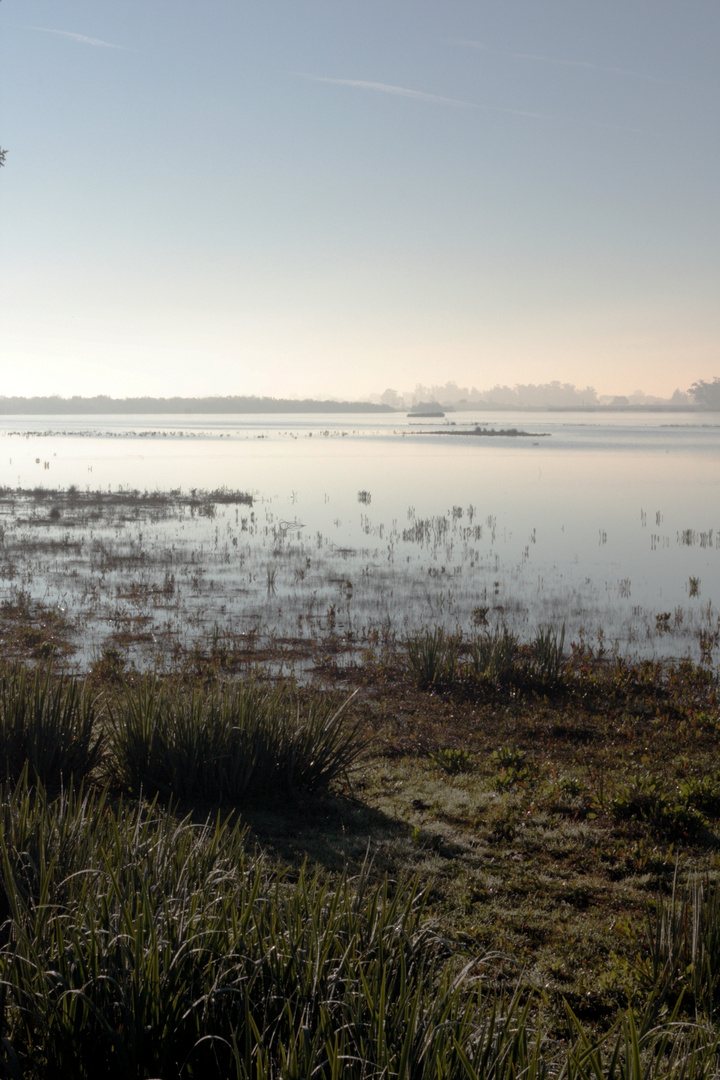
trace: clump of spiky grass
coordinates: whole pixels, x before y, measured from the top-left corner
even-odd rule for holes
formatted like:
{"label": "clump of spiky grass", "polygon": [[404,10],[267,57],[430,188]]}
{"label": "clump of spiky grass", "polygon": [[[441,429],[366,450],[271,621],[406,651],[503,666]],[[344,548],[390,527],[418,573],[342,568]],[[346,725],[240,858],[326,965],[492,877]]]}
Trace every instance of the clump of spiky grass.
{"label": "clump of spiky grass", "polygon": [[494,631],[486,633],[478,637],[471,647],[471,666],[476,676],[482,680],[495,684],[505,685],[513,682],[517,676],[520,653],[520,645],[518,636],[503,626]]}
{"label": "clump of spiky grass", "polygon": [[458,653],[458,642],[454,636],[446,634],[442,627],[436,627],[433,631],[426,630],[422,633],[409,637],[407,641],[407,654],[411,677],[420,690],[439,688],[450,685],[455,681]]}
{"label": "clump of spiky grass", "polygon": [[543,687],[550,689],[557,688],[562,679],[566,661],[564,653],[565,629],[564,622],[559,633],[551,626],[540,627],[537,632],[532,646],[533,658],[533,673]]}
{"label": "clump of spiky grass", "polygon": [[641,976],[651,991],[651,1000],[658,1004],[665,1001],[673,1004],[682,998],[683,1007],[693,1010],[697,1018],[716,1023],[720,1015],[720,882],[706,878],[691,881],[681,888],[674,883],[671,897],[660,896],[648,907],[647,922],[648,952],[639,965]]}
{"label": "clump of spiky grass", "polygon": [[86,682],[68,676],[53,676],[50,669],[32,671],[23,666],[13,666],[0,674],[0,781],[16,782],[27,767],[30,780],[37,780],[49,790],[56,791],[64,784],[89,777],[99,763],[101,755],[101,740],[96,730],[96,712],[95,703]]}
{"label": "clump of spiky grass", "polygon": [[546,691],[557,690],[562,684],[566,663],[564,652],[565,628],[564,624],[559,632],[550,626],[542,627],[538,630],[532,643],[522,646],[518,637],[504,625],[481,635],[472,643],[470,653],[470,669],[479,682],[499,687],[513,687],[530,691]]}
{"label": "clump of spiky grass", "polygon": [[250,681],[225,688],[182,693],[176,685],[147,680],[126,689],[112,712],[109,765],[113,781],[126,791],[184,799],[195,798],[234,803],[302,790],[326,788],[332,781],[348,773],[362,749],[357,726],[346,719],[347,701],[339,705],[319,696],[301,705],[287,689],[271,690]]}

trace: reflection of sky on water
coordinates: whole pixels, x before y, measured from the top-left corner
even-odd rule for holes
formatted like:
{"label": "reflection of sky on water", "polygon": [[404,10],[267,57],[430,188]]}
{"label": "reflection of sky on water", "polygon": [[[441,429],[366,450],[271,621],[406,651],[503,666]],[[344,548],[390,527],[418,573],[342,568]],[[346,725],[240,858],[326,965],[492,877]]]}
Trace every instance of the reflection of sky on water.
{"label": "reflection of sky on water", "polygon": [[[258,530],[252,557],[263,567],[284,544],[289,564],[307,556],[324,562],[326,578],[346,577],[355,583],[355,604],[361,606],[363,589],[355,579],[364,569],[367,610],[401,620],[458,622],[467,627],[475,606],[505,609],[495,615],[524,626],[566,619],[571,633],[605,627],[608,638],[632,639],[633,648],[686,653],[681,635],[699,634],[701,611],[717,601],[720,582],[720,427],[714,414],[622,414],[609,418],[593,414],[451,414],[457,429],[480,422],[492,427],[551,433],[549,438],[469,438],[428,434],[403,416],[113,417],[3,418],[0,428],[2,483],[22,486],[161,489],[230,487],[255,494]],[[678,636],[646,637],[658,613],[685,610]],[[402,537],[420,522],[435,519],[422,544]],[[190,531],[211,527],[196,521],[178,527],[188,540]],[[700,578],[700,597],[689,597],[689,578]],[[302,526],[278,531],[280,522],[298,522]],[[442,430],[442,421],[424,421],[430,430]],[[360,491],[370,492],[370,503],[358,502]]]}

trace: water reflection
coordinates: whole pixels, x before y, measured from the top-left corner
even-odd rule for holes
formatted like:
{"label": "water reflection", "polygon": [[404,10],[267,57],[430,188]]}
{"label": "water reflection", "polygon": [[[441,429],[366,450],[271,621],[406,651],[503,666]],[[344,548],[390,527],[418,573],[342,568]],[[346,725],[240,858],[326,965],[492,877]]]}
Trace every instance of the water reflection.
{"label": "water reflection", "polygon": [[253,493],[253,509],[215,503],[207,514],[185,505],[166,515],[115,513],[76,522],[63,508],[53,520],[43,500],[7,498],[3,504],[0,597],[8,598],[19,589],[61,605],[94,627],[86,651],[111,638],[122,625],[143,626],[148,653],[162,641],[188,640],[214,628],[309,638],[328,631],[362,640],[382,625],[400,635],[421,625],[439,624],[468,633],[501,620],[527,636],[540,624],[566,622],[569,639],[602,633],[624,653],[698,656],[699,637],[716,631],[720,551],[718,425],[696,414],[606,417],[590,414],[508,414],[455,414],[455,429],[476,424],[549,432],[549,438],[461,438],[432,434],[439,422],[430,421],[426,430],[399,416],[158,417],[4,418],[0,436],[4,484],[11,488],[181,490],[225,488]]}

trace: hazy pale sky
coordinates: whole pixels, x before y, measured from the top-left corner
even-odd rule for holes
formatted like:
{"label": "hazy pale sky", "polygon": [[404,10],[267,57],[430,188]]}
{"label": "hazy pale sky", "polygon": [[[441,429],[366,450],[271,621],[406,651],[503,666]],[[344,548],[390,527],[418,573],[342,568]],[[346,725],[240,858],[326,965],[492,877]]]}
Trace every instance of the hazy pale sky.
{"label": "hazy pale sky", "polygon": [[712,0],[295,0],[3,0],[0,4],[0,145],[9,151],[0,176],[0,394],[256,394],[354,397],[450,380],[484,389],[496,383],[567,381],[608,393],[648,392],[665,395],[720,372],[720,4]]}

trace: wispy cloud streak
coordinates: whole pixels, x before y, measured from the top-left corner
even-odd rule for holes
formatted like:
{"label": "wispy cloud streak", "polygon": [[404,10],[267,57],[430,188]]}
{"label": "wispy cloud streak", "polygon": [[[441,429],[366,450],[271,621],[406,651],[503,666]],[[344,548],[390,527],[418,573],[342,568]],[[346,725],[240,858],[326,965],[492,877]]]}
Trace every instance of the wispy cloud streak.
{"label": "wispy cloud streak", "polygon": [[113,49],[123,49],[122,46],[111,43],[98,39],[72,32],[42,27],[30,26],[28,29],[60,36],[65,37],[80,43],[95,46]]}
{"label": "wispy cloud streak", "polygon": [[482,51],[512,59],[533,61],[550,65],[595,71],[623,76],[659,84],[666,84],[666,80],[661,79],[654,76],[628,69],[601,65],[588,61],[573,60],[550,57],[539,54],[532,54],[512,52],[494,49],[481,42],[462,39],[449,38],[444,39],[447,43]]}
{"label": "wispy cloud streak", "polygon": [[559,117],[535,112],[497,106],[491,106],[429,93],[391,84],[370,81],[336,78],[299,73],[302,77],[314,82],[345,86],[417,100],[459,108],[478,111],[506,114],[536,119],[555,120]]}
{"label": "wispy cloud streak", "polygon": [[563,122],[578,123],[586,127],[623,131],[635,134],[648,134],[641,129],[596,121],[586,121],[564,118],[559,115],[477,103],[424,92],[396,85],[370,81],[327,77],[298,72],[293,73],[314,82],[344,86],[385,94],[484,113],[508,115],[550,122]]}

